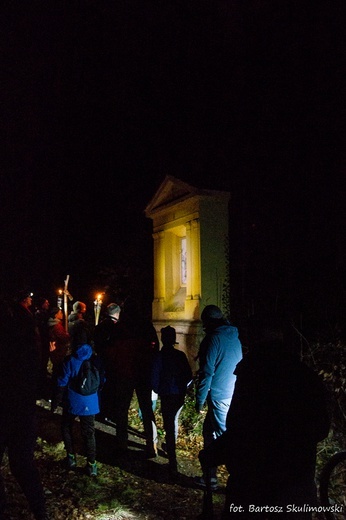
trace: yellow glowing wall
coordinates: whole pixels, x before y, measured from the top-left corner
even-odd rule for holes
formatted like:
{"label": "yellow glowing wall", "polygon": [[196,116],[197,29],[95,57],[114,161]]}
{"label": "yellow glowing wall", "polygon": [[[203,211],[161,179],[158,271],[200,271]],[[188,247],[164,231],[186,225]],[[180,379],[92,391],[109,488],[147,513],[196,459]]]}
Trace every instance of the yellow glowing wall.
{"label": "yellow glowing wall", "polygon": [[[190,187],[178,181],[175,187],[175,181],[170,177],[160,190],[153,203],[147,207],[147,214],[153,221],[154,277],[154,298],[152,308],[153,322],[159,334],[162,327],[170,325],[176,328],[179,347],[187,353],[193,367],[200,340],[203,334],[200,319],[200,315],[204,307],[210,303],[222,307],[223,297],[223,286],[227,277],[228,260],[226,256],[228,235],[228,210],[229,194],[225,192],[199,192],[192,188],[191,194],[178,191],[186,186],[188,191]],[[186,279],[182,284],[181,267],[181,238],[186,239]]]}

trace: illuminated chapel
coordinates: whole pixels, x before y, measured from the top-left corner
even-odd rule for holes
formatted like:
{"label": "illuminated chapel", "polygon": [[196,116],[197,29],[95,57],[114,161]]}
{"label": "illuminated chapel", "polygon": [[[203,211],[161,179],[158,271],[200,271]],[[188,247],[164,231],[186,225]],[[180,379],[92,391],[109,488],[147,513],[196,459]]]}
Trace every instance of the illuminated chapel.
{"label": "illuminated chapel", "polygon": [[193,370],[196,369],[196,357],[203,332],[200,317],[203,308],[209,304],[218,305],[225,313],[225,297],[228,280],[228,252],[229,192],[201,189],[190,185],[168,174],[145,209],[145,215],[153,221],[154,292],[152,307],[152,319],[159,337],[161,328],[170,325],[176,329],[178,348],[186,352]]}

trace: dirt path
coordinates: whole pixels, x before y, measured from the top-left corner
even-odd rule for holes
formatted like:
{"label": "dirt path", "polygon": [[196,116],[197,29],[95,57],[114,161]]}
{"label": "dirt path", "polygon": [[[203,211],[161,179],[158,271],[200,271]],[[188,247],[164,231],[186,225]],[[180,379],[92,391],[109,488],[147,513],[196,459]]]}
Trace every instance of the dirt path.
{"label": "dirt path", "polygon": [[[145,442],[141,431],[129,428],[129,449],[125,456],[115,455],[114,448],[115,428],[110,424],[96,422],[97,457],[99,468],[99,475],[93,489],[88,478],[80,471],[71,475],[63,466],[62,460],[65,455],[61,441],[60,428],[60,415],[49,413],[49,403],[42,401],[38,405],[39,435],[43,443],[39,457],[40,468],[47,491],[48,504],[54,520],[92,519],[103,520],[123,520],[127,519],[150,520],[188,520],[198,518],[202,511],[203,491],[194,486],[193,477],[201,471],[196,455],[178,450],[179,476],[173,481],[168,472],[167,461],[161,449],[156,459],[146,460],[144,454]],[[224,488],[226,475],[220,477],[220,490],[214,494],[214,504],[215,518],[219,518],[224,500]],[[56,455],[44,456],[44,446],[57,445]],[[78,461],[82,467],[85,462],[80,445],[77,452]],[[100,512],[105,507],[104,513]]]}

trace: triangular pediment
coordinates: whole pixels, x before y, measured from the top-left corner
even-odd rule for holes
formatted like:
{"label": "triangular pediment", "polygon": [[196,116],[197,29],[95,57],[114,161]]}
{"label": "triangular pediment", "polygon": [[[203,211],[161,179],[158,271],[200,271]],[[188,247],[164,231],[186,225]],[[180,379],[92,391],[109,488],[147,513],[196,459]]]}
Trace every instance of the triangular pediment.
{"label": "triangular pediment", "polygon": [[154,196],[146,207],[145,212],[146,216],[148,216],[157,209],[182,201],[192,196],[204,193],[204,191],[188,184],[172,176],[167,175],[159,187]]}

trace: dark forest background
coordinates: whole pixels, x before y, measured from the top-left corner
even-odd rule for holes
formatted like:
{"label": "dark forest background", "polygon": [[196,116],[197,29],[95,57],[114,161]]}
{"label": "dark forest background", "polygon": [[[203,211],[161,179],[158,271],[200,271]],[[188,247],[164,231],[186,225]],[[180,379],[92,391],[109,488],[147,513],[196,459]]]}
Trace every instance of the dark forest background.
{"label": "dark forest background", "polygon": [[152,295],[152,250],[151,225],[143,211],[167,173],[197,186],[230,191],[230,282],[232,319],[239,323],[258,308],[269,312],[284,308],[304,334],[336,336],[344,326],[345,306],[345,2],[265,1],[194,1],[88,2],[5,2],[1,23],[4,75],[1,89],[4,160],[0,179],[1,265],[1,292],[9,295],[27,285],[36,293],[54,297],[68,273],[73,298],[91,301],[101,287],[122,288],[150,306]]}

